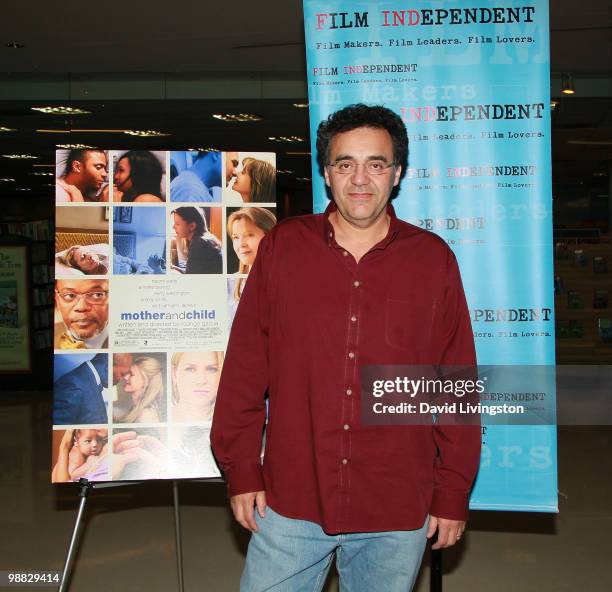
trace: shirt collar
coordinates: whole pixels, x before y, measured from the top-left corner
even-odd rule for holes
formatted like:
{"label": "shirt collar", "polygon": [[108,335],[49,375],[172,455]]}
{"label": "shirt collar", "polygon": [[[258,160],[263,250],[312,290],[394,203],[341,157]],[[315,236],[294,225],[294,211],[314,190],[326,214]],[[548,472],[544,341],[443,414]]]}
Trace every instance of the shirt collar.
{"label": "shirt collar", "polygon": [[[390,223],[388,233],[374,248],[384,249],[395,239],[400,229],[400,223],[390,200],[387,204],[387,213],[390,218]],[[323,238],[330,244],[336,244],[335,237],[334,238],[335,233],[332,225],[329,221],[329,214],[332,212],[337,211],[337,207],[334,201],[331,199],[324,212],[323,217],[324,222],[323,227]]]}

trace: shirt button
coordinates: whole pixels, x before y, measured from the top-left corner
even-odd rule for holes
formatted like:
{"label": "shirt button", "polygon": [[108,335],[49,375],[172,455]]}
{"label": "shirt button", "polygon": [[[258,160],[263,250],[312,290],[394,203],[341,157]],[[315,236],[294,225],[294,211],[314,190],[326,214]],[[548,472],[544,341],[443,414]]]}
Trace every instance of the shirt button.
{"label": "shirt button", "polygon": [[349,352],[348,355],[349,358],[352,359],[355,357],[355,353],[353,352]]}
{"label": "shirt button", "polygon": [[354,287],[356,287],[356,288],[360,286],[361,285],[359,281],[357,279],[354,283]]}
{"label": "shirt button", "polygon": [[348,463],[348,459],[344,458],[343,458],[341,462],[342,462],[343,465],[346,465]]}
{"label": "shirt button", "polygon": [[329,233],[329,237],[331,238],[333,237],[333,233],[331,230]]}
{"label": "shirt button", "polygon": [[342,252],[343,256],[346,256],[344,257],[348,256],[348,252],[346,250]]}
{"label": "shirt button", "polygon": [[357,317],[354,315],[351,316],[351,321],[354,322],[358,321],[357,320]]}
{"label": "shirt button", "polygon": [[352,394],[352,390],[351,388],[347,388],[346,390],[346,394],[349,396],[353,395]]}
{"label": "shirt button", "polygon": [[350,427],[348,424],[344,424],[343,428],[345,431],[349,430],[349,426]]}

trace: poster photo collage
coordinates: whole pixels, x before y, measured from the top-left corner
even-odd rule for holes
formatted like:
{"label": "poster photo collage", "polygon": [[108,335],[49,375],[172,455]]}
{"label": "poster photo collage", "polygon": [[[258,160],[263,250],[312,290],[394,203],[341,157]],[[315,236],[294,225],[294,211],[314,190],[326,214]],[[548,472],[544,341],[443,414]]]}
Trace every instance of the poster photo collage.
{"label": "poster photo collage", "polygon": [[276,223],[276,155],[260,152],[100,150],[86,148],[56,151],[56,191],[54,369],[52,482],[138,480],[176,478],[212,478],[220,475],[210,449],[209,432],[230,328],[261,239]]}

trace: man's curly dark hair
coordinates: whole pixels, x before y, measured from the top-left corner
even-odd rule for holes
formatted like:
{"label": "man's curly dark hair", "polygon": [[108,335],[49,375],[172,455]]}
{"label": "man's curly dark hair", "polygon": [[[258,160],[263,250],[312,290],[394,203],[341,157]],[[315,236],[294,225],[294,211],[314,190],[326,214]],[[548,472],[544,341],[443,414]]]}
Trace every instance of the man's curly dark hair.
{"label": "man's curly dark hair", "polygon": [[384,129],[390,134],[393,144],[394,164],[402,166],[402,177],[406,170],[408,154],[408,139],[406,127],[398,114],[383,106],[369,106],[362,103],[357,103],[345,107],[333,113],[319,124],[317,131],[317,138],[316,145],[318,166],[322,175],[326,165],[329,164],[329,146],[332,139],[336,134],[362,127],[368,127]]}

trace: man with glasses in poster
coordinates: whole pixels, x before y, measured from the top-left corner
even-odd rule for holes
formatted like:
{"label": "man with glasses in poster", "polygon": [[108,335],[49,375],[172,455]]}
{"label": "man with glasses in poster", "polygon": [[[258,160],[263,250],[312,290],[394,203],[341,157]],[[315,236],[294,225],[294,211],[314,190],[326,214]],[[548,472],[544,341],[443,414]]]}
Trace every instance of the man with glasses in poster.
{"label": "man with glasses in poster", "polygon": [[[325,213],[282,221],[262,241],[235,317],[219,388],[210,440],[226,478],[235,519],[253,533],[241,582],[242,592],[270,590],[295,592],[321,590],[334,554],[342,590],[406,592],[414,585],[427,538],[438,536],[433,548],[451,547],[462,537],[467,516],[468,498],[480,457],[480,428],[476,425],[363,425],[360,420],[360,368],[365,365],[476,365],[473,336],[457,263],[451,250],[441,238],[398,219],[390,202],[407,167],[408,137],[401,118],[389,109],[358,104],[339,110],[320,124],[317,135],[317,160],[332,198]],[[259,459],[266,410],[265,392],[270,393],[264,462]]]}
{"label": "man with glasses in poster", "polygon": [[56,323],[54,345],[55,349],[99,349],[108,347],[108,280],[56,280],[55,293],[56,308],[62,319],[62,323]]}

